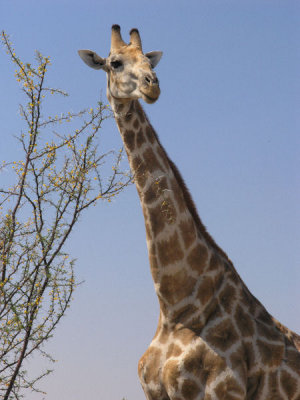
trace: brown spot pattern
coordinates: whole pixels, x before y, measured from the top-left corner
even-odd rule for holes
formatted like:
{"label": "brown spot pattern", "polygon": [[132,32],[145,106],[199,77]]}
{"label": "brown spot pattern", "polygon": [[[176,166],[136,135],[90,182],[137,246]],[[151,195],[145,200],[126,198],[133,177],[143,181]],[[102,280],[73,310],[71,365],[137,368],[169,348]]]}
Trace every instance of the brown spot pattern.
{"label": "brown spot pattern", "polygon": [[242,398],[240,397],[245,395],[244,391],[236,380],[232,377],[228,376],[228,377],[218,384],[215,390],[215,392],[219,400],[237,400]]}
{"label": "brown spot pattern", "polygon": [[130,130],[126,130],[123,137],[124,137],[124,142],[126,146],[127,146],[130,151],[133,151],[135,147],[135,135],[134,131]]}
{"label": "brown spot pattern", "polygon": [[257,328],[259,336],[265,337],[266,338],[270,340],[276,341],[280,341],[282,340],[282,336],[281,334],[275,326],[270,326],[260,322],[261,321],[257,321]]}
{"label": "brown spot pattern", "polygon": [[144,187],[145,184],[147,179],[146,178],[146,167],[139,155],[132,160],[132,168],[135,175],[135,180],[140,187]]}
{"label": "brown spot pattern", "polygon": [[164,275],[161,280],[160,292],[164,299],[166,299],[169,303],[173,305],[187,297],[191,295],[195,285],[196,281],[195,279],[189,276],[185,270],[181,270],[176,273],[172,275]]}
{"label": "brown spot pattern", "polygon": [[225,359],[215,354],[211,351],[204,345],[199,345],[188,353],[184,361],[184,366],[185,370],[195,376],[203,386],[211,384],[216,378],[226,367]]}
{"label": "brown spot pattern", "polygon": [[215,319],[220,317],[222,314],[222,312],[220,308],[219,302],[217,298],[212,298],[212,299],[206,306],[203,311],[203,315],[205,319],[206,324],[207,324]]}
{"label": "brown spot pattern", "polygon": [[176,179],[173,179],[171,183],[171,189],[173,193],[174,198],[179,209],[182,213],[187,208],[183,195],[182,191],[177,182]]}
{"label": "brown spot pattern", "polygon": [[139,376],[143,378],[144,382],[147,384],[153,381],[157,378],[158,371],[160,363],[161,351],[160,349],[153,347],[149,347],[148,349],[142,357],[139,362],[138,370]]}
{"label": "brown spot pattern", "polygon": [[233,345],[239,338],[237,333],[230,319],[227,319],[210,328],[207,333],[206,336],[207,341],[220,350],[225,351]]}
{"label": "brown spot pattern", "polygon": [[263,363],[266,365],[273,366],[277,366],[280,364],[283,357],[283,353],[284,349],[283,345],[276,345],[265,342],[259,339],[258,338],[257,343]]}
{"label": "brown spot pattern", "polygon": [[251,318],[248,313],[247,314],[239,304],[236,309],[235,318],[236,323],[238,327],[238,328],[243,336],[252,336],[254,333],[254,327],[253,322]]}
{"label": "brown spot pattern", "polygon": [[181,389],[182,394],[186,399],[193,400],[196,398],[199,393],[200,389],[196,382],[190,379],[185,379],[182,385],[182,391]]}
{"label": "brown spot pattern", "polygon": [[187,249],[193,244],[197,237],[195,228],[193,220],[190,218],[186,220],[180,222],[179,227],[181,235],[181,236],[183,239],[186,250]]}
{"label": "brown spot pattern", "polygon": [[177,310],[173,312],[172,316],[172,320],[176,323],[182,323],[184,324],[198,309],[197,307],[192,304],[188,304]]}
{"label": "brown spot pattern", "polygon": [[299,352],[293,348],[289,347],[287,347],[286,352],[286,361],[290,368],[292,368],[300,377],[300,352]]}
{"label": "brown spot pattern", "polygon": [[137,118],[136,118],[133,123],[133,126],[136,130],[139,126],[139,122]]}
{"label": "brown spot pattern", "polygon": [[281,373],[280,378],[280,382],[283,389],[285,393],[288,397],[290,399],[292,399],[297,389],[297,383],[295,378],[294,378],[289,374],[286,371],[282,370]]}
{"label": "brown spot pattern", "polygon": [[279,381],[278,372],[276,371],[269,373],[269,380],[268,397],[273,400],[282,400],[282,397],[279,392]]}
{"label": "brown spot pattern", "polygon": [[143,157],[148,169],[150,172],[154,172],[155,170],[159,170],[164,171],[158,160],[153,151],[151,148],[149,148],[143,153]]}
{"label": "brown spot pattern", "polygon": [[174,360],[170,360],[168,361],[167,361],[163,369],[163,381],[167,390],[173,389],[178,392],[179,383],[178,381],[180,377],[180,371],[178,363],[178,361]]}
{"label": "brown spot pattern", "polygon": [[162,216],[161,210],[161,206],[159,204],[157,207],[151,208],[149,210],[149,220],[153,234],[155,237],[157,235],[164,229],[165,225],[165,220]]}
{"label": "brown spot pattern", "polygon": [[145,203],[150,204],[156,200],[157,200],[158,196],[158,188],[156,184],[151,184],[147,190],[145,191],[143,199]]}
{"label": "brown spot pattern", "polygon": [[176,213],[177,215],[176,210],[172,201],[170,197],[165,197],[161,204],[161,211],[167,223],[171,224],[175,223]]}
{"label": "brown spot pattern", "polygon": [[153,129],[149,126],[147,126],[145,132],[148,139],[151,144],[153,144],[155,140],[155,135]]}
{"label": "brown spot pattern", "polygon": [[199,287],[197,297],[201,302],[204,306],[213,295],[215,290],[214,283],[213,279],[210,277],[205,277],[202,281]]}
{"label": "brown spot pattern", "polygon": [[236,351],[231,354],[230,359],[230,360],[233,370],[237,371],[239,374],[242,382],[245,383],[247,378],[247,368],[245,360],[245,352],[243,347],[241,345]]}
{"label": "brown spot pattern", "polygon": [[220,266],[220,260],[218,255],[214,252],[212,252],[209,263],[209,267],[208,270],[211,271],[212,271],[216,269]]}
{"label": "brown spot pattern", "polygon": [[137,100],[136,105],[136,111],[138,115],[139,119],[141,123],[144,123],[146,119],[145,120],[145,115],[143,110],[141,106]]}
{"label": "brown spot pattern", "polygon": [[146,141],[145,137],[141,128],[137,134],[136,138],[136,142],[137,146],[139,149]]}
{"label": "brown spot pattern", "polygon": [[184,256],[179,240],[178,234],[175,230],[175,233],[165,240],[161,240],[157,245],[157,251],[159,259],[163,267],[167,265],[172,264],[182,259]]}
{"label": "brown spot pattern", "polygon": [[182,349],[177,345],[173,343],[171,343],[168,349],[166,356],[168,358],[173,357],[177,357],[182,353]]}
{"label": "brown spot pattern", "polygon": [[264,387],[264,383],[265,379],[264,371],[260,371],[255,374],[249,377],[247,381],[247,399],[252,400],[258,399],[262,399],[262,395]]}
{"label": "brown spot pattern", "polygon": [[244,342],[244,346],[243,344],[244,350],[244,359],[247,365],[247,370],[250,371],[251,371],[254,366],[255,362],[255,355],[252,343],[250,342]]}
{"label": "brown spot pattern", "polygon": [[188,263],[193,270],[198,271],[200,275],[204,270],[205,269],[208,257],[208,252],[207,247],[200,243],[198,243],[196,247],[191,250],[188,257],[187,258]]}
{"label": "brown spot pattern", "polygon": [[230,313],[233,305],[236,300],[236,292],[235,288],[231,284],[227,284],[225,288],[221,291],[219,296],[220,302],[224,308],[227,313]]}

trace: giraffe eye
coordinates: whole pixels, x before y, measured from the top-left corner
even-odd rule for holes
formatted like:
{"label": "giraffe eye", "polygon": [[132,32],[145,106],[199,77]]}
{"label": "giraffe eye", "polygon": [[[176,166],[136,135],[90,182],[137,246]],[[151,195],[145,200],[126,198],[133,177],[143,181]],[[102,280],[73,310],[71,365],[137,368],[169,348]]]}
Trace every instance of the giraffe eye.
{"label": "giraffe eye", "polygon": [[116,61],[111,61],[111,63],[110,63],[113,68],[116,69],[122,66],[122,62],[119,60],[114,60]]}

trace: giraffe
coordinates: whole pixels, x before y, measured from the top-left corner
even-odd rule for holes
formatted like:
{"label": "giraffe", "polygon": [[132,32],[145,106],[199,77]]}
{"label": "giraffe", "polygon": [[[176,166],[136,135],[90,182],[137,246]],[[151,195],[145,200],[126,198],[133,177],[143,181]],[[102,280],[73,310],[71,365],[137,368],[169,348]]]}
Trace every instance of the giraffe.
{"label": "giraffe", "polygon": [[278,322],[250,292],[238,274],[228,256],[215,242],[202,223],[190,194],[177,168],[168,156],[139,102],[140,97],[147,103],[154,103],[160,96],[159,82],[153,70],[160,60],[162,52],[143,53],[141,39],[137,29],[131,29],[129,45],[124,42],[118,25],[112,25],[111,48],[108,58],[103,58],[89,50],[78,50],[83,61],[92,68],[105,70],[107,77],[107,96],[112,108],[127,154],[144,215],[149,262],[160,309],[158,325],[153,340],[138,364],[138,374],[147,400],[240,400],[244,399],[261,400],[300,400],[300,337]]}

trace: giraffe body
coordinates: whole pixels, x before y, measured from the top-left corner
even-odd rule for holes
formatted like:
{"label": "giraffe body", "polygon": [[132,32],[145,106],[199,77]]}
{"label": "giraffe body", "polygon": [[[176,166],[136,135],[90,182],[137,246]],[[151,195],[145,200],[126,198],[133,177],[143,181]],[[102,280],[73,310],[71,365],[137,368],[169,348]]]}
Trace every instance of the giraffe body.
{"label": "giraffe body", "polygon": [[149,103],[155,102],[160,93],[158,81],[152,69],[161,57],[161,52],[142,53],[141,43],[137,29],[131,31],[131,41],[128,46],[122,41],[119,26],[113,26],[111,54],[104,60],[91,51],[80,51],[81,56],[87,64],[97,69],[105,69],[108,79],[107,95],[110,102],[125,146],[144,214],[150,266],[160,306],[160,316],[156,333],[148,349],[139,361],[138,372],[147,400],[240,400],[244,399],[261,400],[300,400],[300,337],[283,326],[270,315],[261,304],[248,290],[225,253],[219,248],[203,226],[190,195],[176,167],[167,155],[140,104],[137,99],[141,97]]}

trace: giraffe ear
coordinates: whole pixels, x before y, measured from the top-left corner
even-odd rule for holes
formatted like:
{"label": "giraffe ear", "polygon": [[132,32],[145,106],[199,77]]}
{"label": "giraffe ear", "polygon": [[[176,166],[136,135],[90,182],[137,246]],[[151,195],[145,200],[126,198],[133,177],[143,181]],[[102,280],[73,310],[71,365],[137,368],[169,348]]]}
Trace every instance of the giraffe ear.
{"label": "giraffe ear", "polygon": [[162,56],[162,51],[153,51],[145,54],[145,55],[150,61],[152,69],[153,68],[158,64]]}
{"label": "giraffe ear", "polygon": [[104,69],[106,64],[106,61],[105,57],[104,59],[99,56],[94,52],[90,50],[79,50],[78,53],[79,55],[86,64],[92,68],[97,69]]}

